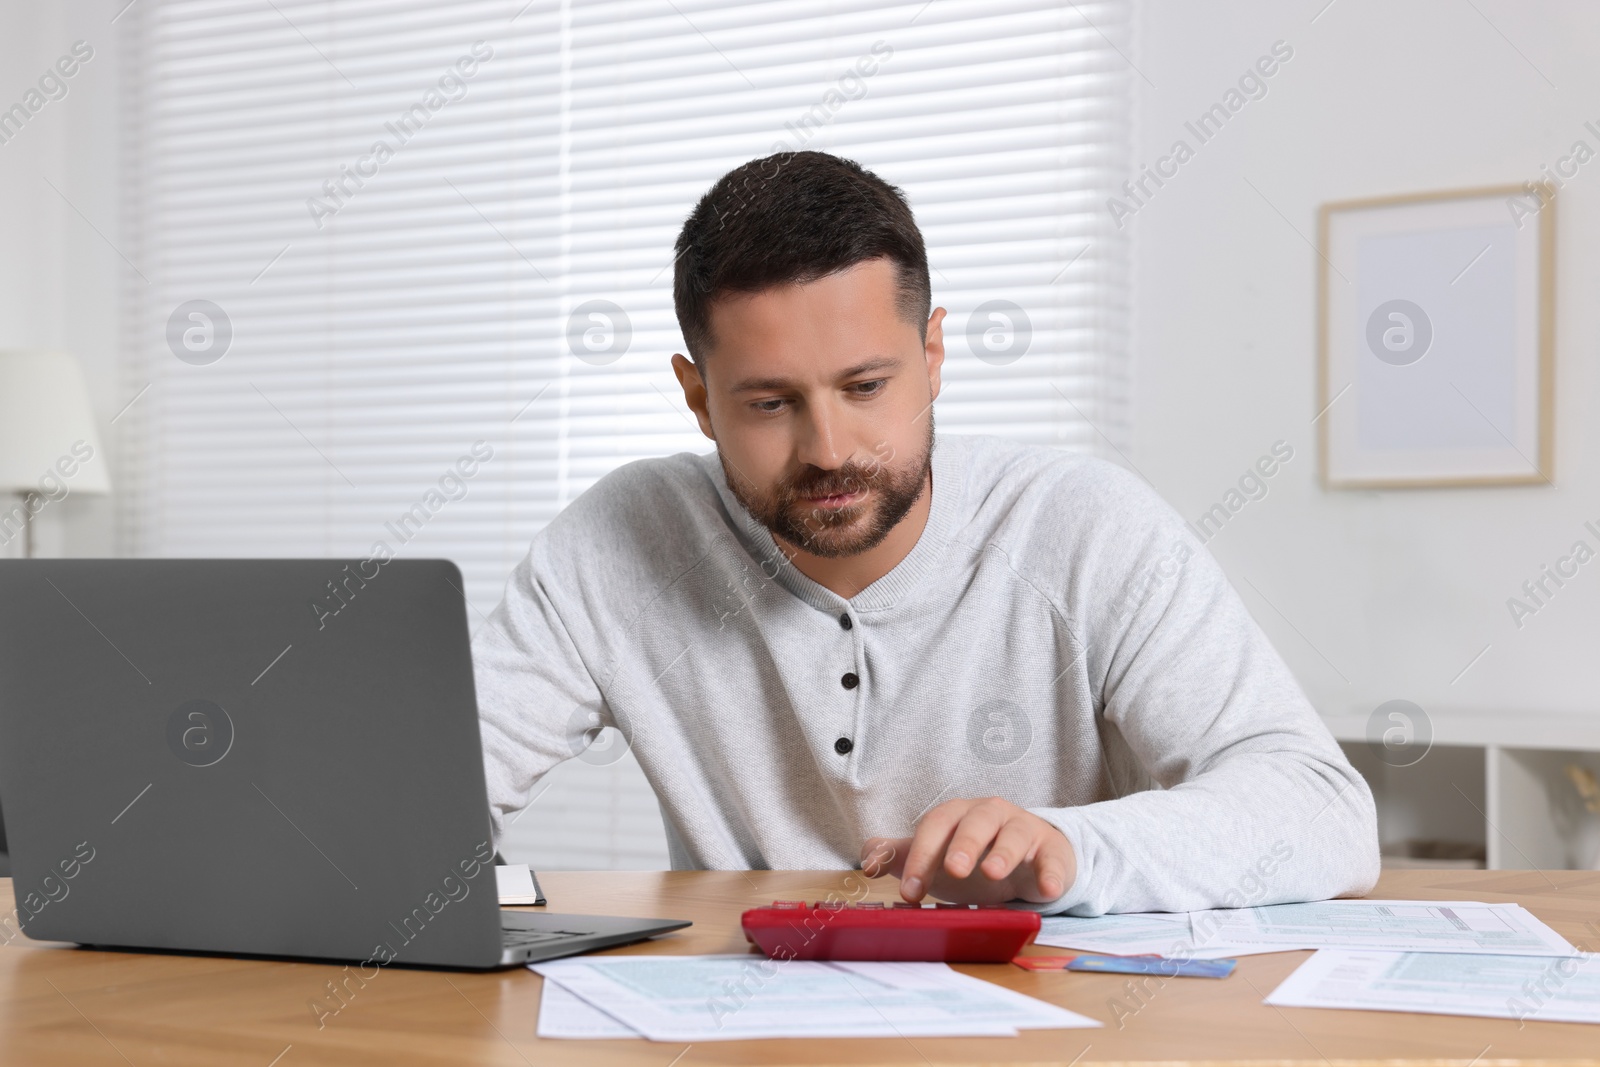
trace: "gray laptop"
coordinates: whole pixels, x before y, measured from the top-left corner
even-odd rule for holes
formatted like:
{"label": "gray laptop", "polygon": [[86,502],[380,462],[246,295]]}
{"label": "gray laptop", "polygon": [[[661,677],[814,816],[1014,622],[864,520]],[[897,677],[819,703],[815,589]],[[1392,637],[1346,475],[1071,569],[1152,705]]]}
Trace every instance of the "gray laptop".
{"label": "gray laptop", "polygon": [[486,969],[628,943],[687,926],[687,922],[509,911],[499,909],[462,578],[448,560],[0,560],[0,791],[18,906],[14,922],[31,938],[104,946]]}

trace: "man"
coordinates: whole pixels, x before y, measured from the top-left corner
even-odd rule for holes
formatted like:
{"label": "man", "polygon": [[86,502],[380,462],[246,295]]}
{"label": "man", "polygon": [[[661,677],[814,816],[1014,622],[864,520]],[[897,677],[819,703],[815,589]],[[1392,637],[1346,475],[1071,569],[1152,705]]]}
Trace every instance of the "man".
{"label": "man", "polygon": [[1176,514],[1134,476],[1097,459],[985,437],[936,437],[931,406],[940,389],[945,309],[932,309],[924,242],[902,194],[856,164],[817,151],[756,159],[723,177],[691,213],[677,241],[675,305],[689,354],[672,357],[685,400],[716,453],[636,461],[605,477],[537,535],[474,647],[488,781],[497,832],[550,767],[582,750],[600,721],[625,735],[661,803],[674,868],[864,869],[898,876],[906,900],[1019,901],[1046,912],[1177,910],[1322,898],[1370,889],[1378,867],[1373,800],[1223,575]]}

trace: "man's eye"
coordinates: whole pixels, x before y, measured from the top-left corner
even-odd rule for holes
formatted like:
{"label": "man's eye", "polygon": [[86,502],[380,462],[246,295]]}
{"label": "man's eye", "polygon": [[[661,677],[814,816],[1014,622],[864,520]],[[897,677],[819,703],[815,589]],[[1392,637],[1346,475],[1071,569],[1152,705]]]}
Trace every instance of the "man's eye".
{"label": "man's eye", "polygon": [[886,379],[878,379],[873,381],[858,383],[850,387],[860,396],[872,396],[881,392],[886,385]]}
{"label": "man's eye", "polygon": [[760,414],[776,414],[781,412],[787,401],[782,398],[770,398],[753,402],[750,406]]}

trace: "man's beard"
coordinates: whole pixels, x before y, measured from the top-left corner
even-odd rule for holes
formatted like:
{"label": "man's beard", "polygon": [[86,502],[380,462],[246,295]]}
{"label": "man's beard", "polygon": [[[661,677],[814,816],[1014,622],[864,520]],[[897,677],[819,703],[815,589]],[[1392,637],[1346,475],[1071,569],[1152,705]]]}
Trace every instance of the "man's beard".
{"label": "man's beard", "polygon": [[[899,468],[877,460],[858,465],[853,459],[832,472],[809,465],[765,491],[748,484],[718,451],[730,490],[750,514],[779,539],[818,557],[836,559],[858,555],[878,546],[914,506],[928,482],[934,436],[932,409],[928,413],[928,431],[920,455]],[[854,493],[864,488],[869,491],[862,500],[841,508],[822,508],[806,498]]]}

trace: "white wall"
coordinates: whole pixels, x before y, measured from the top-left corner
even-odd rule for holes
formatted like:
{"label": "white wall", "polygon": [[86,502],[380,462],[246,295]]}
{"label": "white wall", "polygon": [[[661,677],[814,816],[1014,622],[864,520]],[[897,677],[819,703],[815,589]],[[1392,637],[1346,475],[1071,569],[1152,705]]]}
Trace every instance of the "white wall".
{"label": "white wall", "polygon": [[[1140,24],[1138,161],[1154,162],[1183,130],[1279,39],[1294,49],[1261,99],[1249,103],[1135,214],[1135,464],[1191,521],[1219,499],[1253,461],[1281,438],[1296,456],[1270,483],[1270,496],[1246,505],[1209,544],[1323,713],[1365,716],[1383,700],[1409,698],[1438,722],[1459,711],[1600,713],[1600,561],[1590,564],[1518,632],[1505,601],[1581,536],[1584,520],[1600,520],[1600,444],[1592,427],[1600,407],[1595,290],[1600,266],[1593,239],[1600,210],[1600,161],[1591,162],[1559,195],[1557,249],[1556,487],[1367,492],[1323,490],[1317,480],[1315,349],[1315,210],[1327,200],[1530,181],[1581,138],[1600,149],[1582,123],[1600,119],[1600,8],[1551,0],[1335,0],[1231,0],[1226,4],[1146,0]],[[1491,649],[1457,682],[1456,677],[1487,644]]]}
{"label": "white wall", "polygon": [[[121,272],[127,269],[118,253],[117,109],[120,75],[114,18],[127,0],[75,0],[70,4],[0,0],[0,111],[16,103],[80,39],[93,48],[93,57],[67,81],[67,95],[46,105],[0,148],[0,200],[6,217],[0,247],[0,349],[55,348],[74,352],[83,366],[105,448],[115,467],[114,434],[109,422],[125,402],[115,369]],[[36,535],[39,555],[110,555],[114,551],[111,498],[74,496],[47,507],[38,517]],[[18,538],[7,550],[15,553],[21,546]]]}
{"label": "white wall", "polygon": [[[1264,500],[1247,505],[1209,544],[1324,713],[1363,715],[1388,698],[1412,699],[1438,719],[1459,711],[1600,713],[1600,561],[1589,567],[1518,632],[1504,601],[1579,536],[1584,519],[1600,520],[1600,451],[1589,424],[1600,403],[1594,352],[1600,331],[1589,297],[1600,265],[1591,241],[1600,208],[1600,159],[1569,183],[1559,202],[1557,336],[1557,488],[1328,493],[1317,486],[1314,427],[1315,208],[1325,200],[1523,181],[1566,152],[1600,113],[1600,11],[1574,1],[1416,0],[1400,6],[1373,0],[1228,0],[1227,4],[1145,0],[1135,61],[1142,72],[1137,160],[1151,162],[1280,38],[1295,52],[1253,101],[1129,222],[1137,238],[1135,464],[1190,519],[1200,515],[1280,438],[1297,451]],[[0,347],[65,346],[83,361],[108,450],[116,447],[107,422],[132,396],[114,372],[121,279],[130,272],[119,255],[116,15],[126,0],[77,0],[69,5],[0,0],[0,106],[9,106],[77,39],[93,44],[96,58],[0,154],[0,199],[8,208],[0,249]],[[98,556],[115,551],[109,500],[72,498],[40,517],[42,553]],[[1450,683],[1486,644],[1491,650],[1454,684]],[[560,821],[559,793],[544,818]]]}

